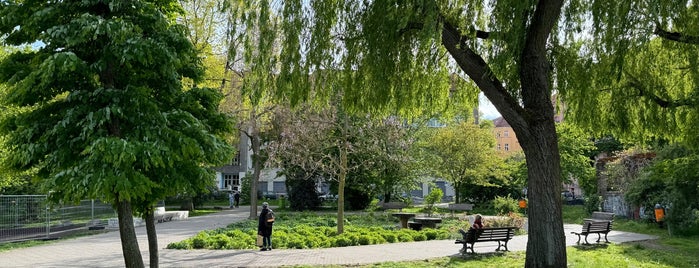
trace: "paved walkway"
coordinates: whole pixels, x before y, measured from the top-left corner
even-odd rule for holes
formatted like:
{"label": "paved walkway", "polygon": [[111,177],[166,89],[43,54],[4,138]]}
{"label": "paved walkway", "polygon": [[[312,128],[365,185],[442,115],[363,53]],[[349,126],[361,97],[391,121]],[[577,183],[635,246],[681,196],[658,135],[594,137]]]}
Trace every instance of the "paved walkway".
{"label": "paved walkway", "polygon": [[[278,249],[262,252],[254,250],[174,250],[164,249],[167,244],[188,238],[203,230],[224,227],[233,222],[245,219],[249,213],[249,207],[241,207],[234,210],[228,210],[213,214],[191,218],[187,220],[157,224],[158,239],[161,267],[273,267],[289,265],[352,265],[394,261],[420,260],[458,255],[461,245],[454,244],[453,240],[444,240],[320,249]],[[0,253],[0,267],[120,267],[124,265],[118,231],[60,241],[54,243],[9,251]],[[616,243],[654,239],[658,237],[627,232],[611,231],[608,236],[609,240]],[[147,241],[145,227],[138,227],[136,230],[145,263],[148,263]],[[521,251],[526,249],[527,235],[514,237],[507,246],[512,251]],[[579,231],[581,225],[565,225],[566,241],[567,245],[574,245],[578,238],[574,235],[570,235],[570,231]],[[497,242],[476,243],[475,248],[476,253],[494,252],[497,247]]]}

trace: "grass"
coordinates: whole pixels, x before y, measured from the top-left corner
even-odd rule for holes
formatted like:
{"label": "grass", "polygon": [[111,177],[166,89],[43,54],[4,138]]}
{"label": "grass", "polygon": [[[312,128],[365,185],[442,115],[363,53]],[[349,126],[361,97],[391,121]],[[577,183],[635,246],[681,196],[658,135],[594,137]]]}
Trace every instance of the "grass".
{"label": "grass", "polygon": [[[658,240],[643,241],[621,244],[598,244],[567,247],[567,257],[568,267],[576,268],[609,267],[665,267],[694,268],[699,267],[699,236],[682,237],[669,235],[667,229],[662,229],[652,223],[621,219],[616,219],[614,223],[614,230],[640,233],[658,236]],[[457,257],[448,257],[416,261],[400,262],[391,262],[363,265],[352,265],[352,267],[370,267],[374,268],[395,267],[399,268],[440,267],[524,267],[526,252],[508,252],[506,253],[480,254]],[[580,224],[584,218],[589,217],[582,206],[563,206],[563,219],[564,223]],[[345,267],[335,265],[321,267]],[[313,267],[311,266],[296,266],[300,267]]]}

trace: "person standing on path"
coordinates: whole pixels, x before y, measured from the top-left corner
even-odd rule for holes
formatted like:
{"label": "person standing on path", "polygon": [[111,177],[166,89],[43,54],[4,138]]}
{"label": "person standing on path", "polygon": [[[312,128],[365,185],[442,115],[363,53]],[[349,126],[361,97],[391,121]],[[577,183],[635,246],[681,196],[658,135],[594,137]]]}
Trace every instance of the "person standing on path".
{"label": "person standing on path", "polygon": [[229,197],[229,208],[234,208],[234,193],[232,192],[230,192],[228,193]]}
{"label": "person standing on path", "polygon": [[239,207],[240,195],[240,191],[235,191],[234,198],[234,205],[237,209]]}
{"label": "person standing on path", "polygon": [[268,203],[264,202],[262,205],[262,210],[259,216],[258,225],[258,235],[261,235],[263,238],[263,244],[260,251],[272,250],[272,246],[271,239],[272,229],[274,222],[274,213],[269,207]]}

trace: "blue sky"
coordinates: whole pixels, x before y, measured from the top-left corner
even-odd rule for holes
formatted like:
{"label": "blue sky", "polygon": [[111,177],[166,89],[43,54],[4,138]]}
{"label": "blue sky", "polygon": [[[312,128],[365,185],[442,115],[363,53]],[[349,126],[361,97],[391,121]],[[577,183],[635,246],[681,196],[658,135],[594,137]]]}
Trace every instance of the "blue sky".
{"label": "blue sky", "polygon": [[483,93],[479,93],[479,111],[483,118],[491,120],[501,116],[499,113],[489,100],[485,97]]}

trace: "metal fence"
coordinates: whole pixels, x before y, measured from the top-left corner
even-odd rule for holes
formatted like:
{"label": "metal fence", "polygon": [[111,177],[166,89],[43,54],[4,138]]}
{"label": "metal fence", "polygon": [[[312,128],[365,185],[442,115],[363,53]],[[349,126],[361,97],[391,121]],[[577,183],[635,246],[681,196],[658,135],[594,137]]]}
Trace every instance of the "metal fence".
{"label": "metal fence", "polygon": [[61,233],[73,231],[87,226],[106,225],[108,218],[116,218],[116,213],[110,205],[96,200],[84,200],[77,204],[54,206],[50,206],[45,195],[0,195],[0,243],[36,239],[50,239]]}

